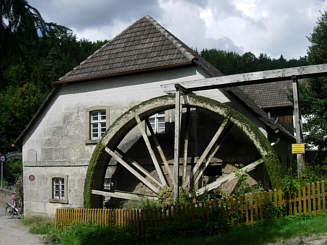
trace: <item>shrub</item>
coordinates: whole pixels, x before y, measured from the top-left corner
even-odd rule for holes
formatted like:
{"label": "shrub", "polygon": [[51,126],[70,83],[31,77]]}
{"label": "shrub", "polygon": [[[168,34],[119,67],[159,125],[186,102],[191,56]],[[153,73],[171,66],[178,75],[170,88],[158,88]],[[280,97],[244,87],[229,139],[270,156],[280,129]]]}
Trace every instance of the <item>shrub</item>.
{"label": "shrub", "polygon": [[136,242],[136,236],[135,234],[120,227],[115,226],[107,227],[100,227],[99,225],[91,224],[73,224],[65,229],[59,234],[59,238],[60,244],[65,245],[90,245],[94,244],[98,245],[119,244],[132,244]]}

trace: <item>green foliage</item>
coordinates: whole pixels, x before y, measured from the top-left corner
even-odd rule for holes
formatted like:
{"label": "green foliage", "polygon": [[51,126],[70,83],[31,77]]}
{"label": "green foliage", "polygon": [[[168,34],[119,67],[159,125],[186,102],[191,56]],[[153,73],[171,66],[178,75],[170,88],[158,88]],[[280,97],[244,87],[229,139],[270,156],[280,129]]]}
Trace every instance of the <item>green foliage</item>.
{"label": "green foliage", "polygon": [[65,245],[90,245],[94,244],[98,245],[117,244],[132,244],[136,242],[136,237],[134,233],[126,230],[124,228],[115,226],[109,227],[100,227],[99,225],[89,224],[73,224],[60,232],[58,236],[59,238],[60,244]]}
{"label": "green foliage", "polygon": [[53,228],[54,230],[54,224],[52,219],[46,217],[38,216],[31,216],[33,217],[25,218],[21,222],[25,225],[29,227],[29,232],[33,233],[34,234],[40,234],[44,235],[49,233]]}
{"label": "green foliage", "polygon": [[101,46],[105,42],[92,42],[85,40],[78,41],[70,29],[54,23],[45,23],[37,9],[28,4],[26,0],[16,0],[14,1],[0,1],[1,10],[0,27],[0,50],[1,50],[0,65],[0,153],[6,153],[12,151],[11,145],[28,123],[52,88],[51,82],[55,81],[78,64]]}
{"label": "green foliage", "polygon": [[146,228],[145,233],[144,241],[146,244],[149,243],[162,241],[163,237],[166,241],[174,238],[179,236],[186,237],[193,237],[199,235],[205,236],[210,235],[216,234],[229,231],[231,229],[231,225],[228,218],[224,216],[222,210],[217,208],[211,213],[209,221],[201,220],[203,219],[193,217],[192,219],[181,219],[180,221],[170,222],[166,224],[162,225],[158,227],[150,227]]}
{"label": "green foliage", "polygon": [[298,174],[291,171],[293,170],[289,170],[289,174],[285,176],[281,179],[281,184],[282,190],[286,193],[292,193],[296,192],[298,187],[308,183],[311,183],[320,181],[324,180],[325,182],[327,179],[327,166],[326,164],[320,165],[311,165],[307,164],[305,168],[302,172],[300,176],[296,175]]}
{"label": "green foliage", "polygon": [[268,57],[266,54],[260,54],[258,58],[252,52],[247,52],[242,55],[234,52],[212,49],[205,49],[201,51],[200,55],[210,63],[225,74],[233,74],[266,70],[277,69],[291,67],[299,66],[308,65],[309,63],[306,57],[300,57],[297,61],[297,59],[286,60],[281,54],[280,58],[276,59]]}
{"label": "green foliage", "polygon": [[[159,241],[153,241],[145,244],[158,245],[165,245],[163,244],[177,245],[232,245],[236,244],[241,245],[258,245],[271,243],[279,241],[279,244],[302,244],[300,243],[296,243],[301,241],[301,237],[313,234],[321,234],[327,232],[326,213],[318,216],[304,216],[300,217],[296,216],[273,219],[267,222],[249,226],[235,226],[228,230],[223,232],[218,232],[213,235],[176,236],[173,238],[168,240],[163,238]],[[296,237],[300,237],[295,241],[284,241],[288,239],[293,239]]]}
{"label": "green foliage", "polygon": [[6,162],[4,165],[4,175],[5,175],[7,180],[9,184],[13,185],[18,179],[22,174],[22,160],[11,160],[13,161]]}
{"label": "green foliage", "polygon": [[[304,124],[304,131],[309,133],[305,135],[305,142],[310,143],[323,149],[327,146],[327,141],[323,137],[327,135],[327,78],[314,78],[300,85],[300,93],[299,91],[301,113],[307,121]],[[308,50],[308,59],[314,64],[327,63],[327,14],[325,11],[318,20],[317,24],[309,38],[311,45]]]}

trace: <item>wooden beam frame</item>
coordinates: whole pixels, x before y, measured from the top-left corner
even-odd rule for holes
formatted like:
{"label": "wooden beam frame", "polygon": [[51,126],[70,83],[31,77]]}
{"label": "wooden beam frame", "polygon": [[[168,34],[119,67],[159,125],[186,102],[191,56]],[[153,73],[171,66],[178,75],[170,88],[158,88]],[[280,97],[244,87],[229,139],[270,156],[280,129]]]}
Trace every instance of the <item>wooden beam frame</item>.
{"label": "wooden beam frame", "polygon": [[145,128],[142,127],[142,123],[140,119],[139,115],[135,114],[135,118],[137,122],[137,126],[140,131],[145,142],[147,148],[149,152],[151,158],[155,167],[157,173],[161,182],[163,185],[167,185],[167,183],[161,168],[155,155],[148,137],[145,131]]}
{"label": "wooden beam frame", "polygon": [[[191,81],[186,81],[178,83],[189,91],[208,90],[208,89],[221,88],[260,83],[266,83],[274,81],[282,81],[291,80],[294,75],[299,79],[308,78],[312,77],[319,76],[327,75],[327,64],[323,64],[319,65],[313,65],[297,67],[254,72],[237,74],[235,75],[222,76]],[[169,93],[175,93],[175,84],[165,84],[160,86],[164,92]]]}
{"label": "wooden beam frame", "polygon": [[[298,86],[298,81],[297,77],[293,77],[292,80],[293,98],[293,102],[294,106],[293,113],[295,122],[296,142],[298,144],[302,143],[302,132],[301,117],[299,105]],[[297,166],[298,176],[301,176],[304,169],[304,155],[302,154],[296,154],[297,156]]]}
{"label": "wooden beam frame", "polygon": [[[238,178],[233,172],[225,176],[223,176],[219,178],[215,181],[201,188],[196,191],[196,196],[201,195],[207,191],[210,191],[219,187],[223,184],[228,182],[234,179]],[[259,165],[264,162],[263,159],[260,159],[246,166],[241,169],[243,171],[247,171],[249,172],[256,168]]]}
{"label": "wooden beam frame", "polygon": [[124,167],[129,171],[144,184],[150,189],[154,192],[156,193],[160,192],[158,191],[160,190],[153,185],[145,178],[141,175],[134,169],[125,161],[117,154],[111,150],[107,147],[105,147],[105,151],[117,161]]}
{"label": "wooden beam frame", "polygon": [[180,97],[180,92],[179,88],[175,84],[175,123],[174,144],[174,156],[173,175],[174,190],[173,201],[174,205],[178,204],[179,196],[179,180],[178,182],[179,174],[179,158],[180,138],[180,122],[181,116],[180,118],[181,113],[180,106],[181,108]]}
{"label": "wooden beam frame", "polygon": [[190,119],[190,109],[188,106],[187,109],[185,121],[185,130],[184,147],[184,153],[183,170],[183,185],[186,181],[187,173],[187,165],[188,151],[189,143]]}
{"label": "wooden beam frame", "polygon": [[131,200],[140,200],[138,201],[147,200],[157,200],[158,198],[154,196],[143,195],[139,194],[123,192],[119,191],[113,191],[113,192],[97,190],[92,190],[91,193],[95,195],[100,195],[100,196],[117,198]]}

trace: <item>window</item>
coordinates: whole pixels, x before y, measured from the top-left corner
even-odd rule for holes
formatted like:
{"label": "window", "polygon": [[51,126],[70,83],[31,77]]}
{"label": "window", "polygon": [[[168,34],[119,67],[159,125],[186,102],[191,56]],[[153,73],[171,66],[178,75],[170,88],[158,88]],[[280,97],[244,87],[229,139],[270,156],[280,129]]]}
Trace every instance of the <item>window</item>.
{"label": "window", "polygon": [[113,191],[114,191],[115,184],[112,180],[111,178],[105,178],[104,181],[104,190]]}
{"label": "window", "polygon": [[150,118],[149,116],[149,121],[154,132],[155,133],[164,133],[165,131],[165,113],[164,111],[153,115]]}
{"label": "window", "polygon": [[95,107],[90,108],[87,112],[88,124],[88,128],[87,135],[86,144],[94,144],[98,142],[105,133],[109,125],[109,108],[105,106],[97,106]]}
{"label": "window", "polygon": [[68,203],[67,192],[68,192],[67,183],[68,178],[67,176],[63,176],[58,175],[51,177],[50,186],[50,202],[67,203]]}
{"label": "window", "polygon": [[52,191],[53,189],[52,199],[57,200],[64,200],[65,192],[64,178],[53,178],[52,181]]}
{"label": "window", "polygon": [[90,133],[91,131],[90,139],[93,140],[97,140],[101,138],[102,136],[106,131],[106,111],[104,110],[100,110],[98,111],[91,111],[90,114]]}

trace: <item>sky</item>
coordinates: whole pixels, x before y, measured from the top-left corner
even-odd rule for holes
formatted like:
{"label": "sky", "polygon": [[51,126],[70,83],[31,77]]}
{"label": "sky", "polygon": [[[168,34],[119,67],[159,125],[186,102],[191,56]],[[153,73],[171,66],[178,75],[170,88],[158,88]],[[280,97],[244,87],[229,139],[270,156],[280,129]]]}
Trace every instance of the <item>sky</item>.
{"label": "sky", "polygon": [[233,51],[240,53],[251,52],[258,56],[261,52],[277,59],[281,54],[286,58],[298,58],[306,55],[307,49],[310,44],[308,38],[316,25],[318,19],[327,8],[327,0],[45,0],[28,0],[29,4],[38,9],[45,20],[69,27],[79,39],[85,38],[92,41],[101,40],[110,40],[140,18],[146,15],[150,15],[165,28],[192,48],[199,50],[215,48],[220,50]]}

